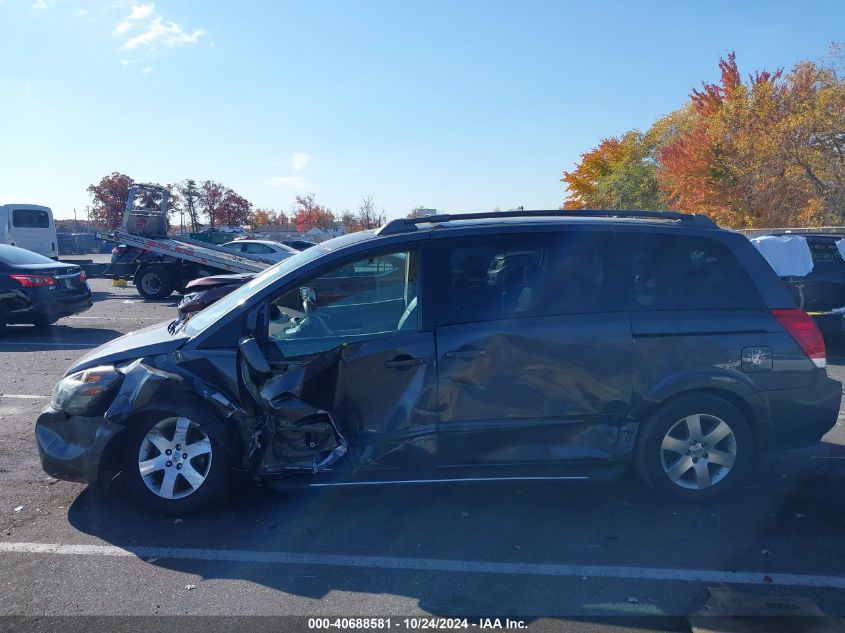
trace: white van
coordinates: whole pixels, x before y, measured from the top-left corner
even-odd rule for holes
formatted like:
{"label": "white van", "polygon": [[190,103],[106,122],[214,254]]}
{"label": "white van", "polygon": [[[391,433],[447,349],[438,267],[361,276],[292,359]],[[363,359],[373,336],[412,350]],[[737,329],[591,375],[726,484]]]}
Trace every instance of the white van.
{"label": "white van", "polygon": [[0,206],[0,244],[5,244],[20,247],[54,259],[58,259],[57,242],[57,235],[51,209],[45,206],[29,204],[6,204]]}

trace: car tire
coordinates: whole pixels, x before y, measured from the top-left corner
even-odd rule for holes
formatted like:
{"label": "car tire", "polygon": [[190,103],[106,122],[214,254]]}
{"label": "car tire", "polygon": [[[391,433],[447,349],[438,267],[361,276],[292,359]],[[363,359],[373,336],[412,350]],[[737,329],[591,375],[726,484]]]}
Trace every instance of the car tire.
{"label": "car tire", "polygon": [[754,462],[754,438],[747,419],[735,406],[723,398],[709,394],[691,394],[674,398],[656,411],[642,426],[638,435],[635,458],[637,469],[650,488],[661,495],[681,500],[708,500],[729,492],[746,476]]}
{"label": "car tire", "polygon": [[136,420],[128,431],[123,453],[123,473],[130,496],[141,505],[154,513],[170,515],[182,515],[196,512],[225,498],[228,493],[227,483],[231,469],[231,459],[227,444],[227,434],[218,416],[200,407],[192,407],[190,413],[179,415],[172,412],[149,413]]}
{"label": "car tire", "polygon": [[135,275],[134,280],[134,284],[138,292],[144,299],[153,300],[159,300],[167,298],[173,292],[174,284],[171,274],[163,266],[142,266]]}

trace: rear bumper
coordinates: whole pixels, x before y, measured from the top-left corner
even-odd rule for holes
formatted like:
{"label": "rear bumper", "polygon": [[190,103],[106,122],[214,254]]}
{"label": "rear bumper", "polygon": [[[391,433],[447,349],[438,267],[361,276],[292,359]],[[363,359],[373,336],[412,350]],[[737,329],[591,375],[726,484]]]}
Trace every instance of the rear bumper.
{"label": "rear bumper", "polygon": [[35,426],[35,434],[43,470],[48,474],[59,479],[87,483],[99,481],[103,456],[111,440],[125,427],[106,421],[102,416],[91,417],[68,415],[49,406],[40,413]]}
{"label": "rear bumper", "polygon": [[817,381],[812,387],[806,388],[766,391],[758,393],[768,405],[770,427],[768,435],[764,440],[764,449],[773,450],[802,447],[817,444],[821,439],[836,423],[839,413],[842,397],[842,383],[828,377],[821,369]]}
{"label": "rear bumper", "polygon": [[57,290],[50,290],[45,288],[31,289],[27,293],[30,303],[25,308],[5,313],[4,318],[7,323],[30,323],[37,319],[46,319],[54,321],[60,318],[83,312],[91,308],[93,304],[92,295],[86,283],[84,288],[78,291],[65,293]]}

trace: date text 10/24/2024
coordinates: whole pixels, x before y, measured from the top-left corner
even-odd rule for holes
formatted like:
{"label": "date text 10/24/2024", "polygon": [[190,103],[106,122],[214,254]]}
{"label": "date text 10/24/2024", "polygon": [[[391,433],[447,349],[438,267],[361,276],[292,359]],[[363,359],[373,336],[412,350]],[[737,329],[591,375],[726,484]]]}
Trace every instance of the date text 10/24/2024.
{"label": "date text 10/24/2024", "polygon": [[308,618],[308,630],[359,630],[368,631],[393,630],[465,630],[469,629],[488,630],[524,630],[528,628],[525,620],[505,618],[479,618],[475,619],[463,618],[417,617],[400,618],[391,617],[339,617],[335,618]]}

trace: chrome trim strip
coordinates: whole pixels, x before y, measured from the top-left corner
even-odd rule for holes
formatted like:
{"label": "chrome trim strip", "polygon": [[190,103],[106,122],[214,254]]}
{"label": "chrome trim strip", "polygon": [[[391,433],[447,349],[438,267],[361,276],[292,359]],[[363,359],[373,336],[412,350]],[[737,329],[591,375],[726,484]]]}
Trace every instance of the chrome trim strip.
{"label": "chrome trim strip", "polygon": [[357,486],[366,486],[410,484],[448,483],[471,482],[500,481],[522,481],[545,480],[589,480],[588,476],[527,476],[523,477],[491,477],[487,478],[483,477],[461,478],[431,479],[379,481],[340,482],[318,483],[310,483],[307,487],[334,487]]}

